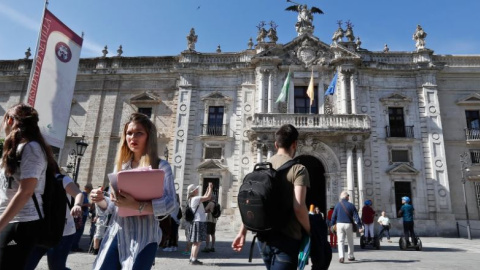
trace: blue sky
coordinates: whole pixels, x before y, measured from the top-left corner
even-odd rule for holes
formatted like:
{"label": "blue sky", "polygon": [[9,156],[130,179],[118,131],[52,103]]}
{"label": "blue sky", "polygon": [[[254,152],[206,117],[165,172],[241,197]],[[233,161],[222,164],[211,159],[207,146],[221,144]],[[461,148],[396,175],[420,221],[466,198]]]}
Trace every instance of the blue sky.
{"label": "blue sky", "polygon": [[[186,37],[191,27],[195,28],[198,39],[196,50],[200,52],[215,52],[217,45],[221,46],[223,52],[236,52],[246,49],[249,37],[255,39],[257,32],[256,26],[261,21],[274,21],[278,26],[278,43],[286,43],[296,37],[294,25],[297,17],[295,12],[284,11],[290,4],[283,0],[112,0],[50,0],[48,9],[73,30],[79,34],[83,31],[85,35],[81,58],[99,57],[104,46],[109,46],[109,56],[114,56],[119,45],[123,46],[124,56],[154,56],[177,55],[187,47]],[[480,54],[480,0],[459,0],[455,1],[439,0],[313,0],[295,1],[318,7],[324,11],[323,15],[315,14],[314,22],[315,30],[314,35],[330,45],[333,33],[337,28],[337,20],[350,21],[354,24],[354,34],[362,39],[362,48],[380,52],[387,43],[391,51],[413,51],[415,47],[412,35],[418,23],[427,31],[426,47],[434,50],[436,54]],[[35,51],[40,23],[43,11],[44,0],[0,0],[0,60],[23,58],[25,50],[29,47]]]}

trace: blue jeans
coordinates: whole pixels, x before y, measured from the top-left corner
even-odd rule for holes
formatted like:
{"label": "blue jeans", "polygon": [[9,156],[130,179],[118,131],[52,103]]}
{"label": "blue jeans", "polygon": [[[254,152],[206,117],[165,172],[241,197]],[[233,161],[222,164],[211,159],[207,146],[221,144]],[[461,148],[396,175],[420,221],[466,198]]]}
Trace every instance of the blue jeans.
{"label": "blue jeans", "polygon": [[72,250],[78,249],[79,247],[79,243],[84,232],[85,225],[87,221],[88,217],[88,213],[87,211],[87,215],[83,215],[82,218],[82,224],[80,228],[76,230],[76,234],[75,232],[74,237],[72,248]]}
{"label": "blue jeans", "polygon": [[[148,244],[138,255],[133,265],[132,270],[136,270],[151,269],[155,259],[156,252],[158,247],[156,242]],[[118,245],[118,240],[116,235],[108,249],[108,250],[104,260],[99,270],[113,270],[122,269],[119,256]]]}
{"label": "blue jeans", "polygon": [[69,252],[73,243],[74,238],[75,234],[71,234],[73,235],[63,236],[59,244],[52,248],[48,249],[36,246],[30,255],[27,264],[25,268],[26,270],[35,269],[43,256],[43,255],[47,254],[47,258],[49,269],[62,269],[60,270],[66,269],[66,263]]}
{"label": "blue jeans", "polygon": [[283,236],[279,236],[275,238],[274,236],[275,240],[267,243],[259,241],[257,243],[261,255],[264,262],[266,266],[267,270],[296,270],[298,262],[298,254],[300,245],[300,241],[292,239],[287,239]]}

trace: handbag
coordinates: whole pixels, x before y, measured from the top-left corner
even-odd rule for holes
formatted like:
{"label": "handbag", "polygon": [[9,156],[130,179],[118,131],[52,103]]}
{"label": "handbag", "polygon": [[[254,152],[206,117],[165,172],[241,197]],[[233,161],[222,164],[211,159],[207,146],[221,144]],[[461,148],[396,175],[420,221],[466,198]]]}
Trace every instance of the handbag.
{"label": "handbag", "polygon": [[350,221],[352,224],[352,230],[353,232],[357,232],[358,231],[358,227],[356,223],[354,222],[352,217],[343,204],[343,202],[340,202],[341,205],[343,209],[348,216],[350,220]]}

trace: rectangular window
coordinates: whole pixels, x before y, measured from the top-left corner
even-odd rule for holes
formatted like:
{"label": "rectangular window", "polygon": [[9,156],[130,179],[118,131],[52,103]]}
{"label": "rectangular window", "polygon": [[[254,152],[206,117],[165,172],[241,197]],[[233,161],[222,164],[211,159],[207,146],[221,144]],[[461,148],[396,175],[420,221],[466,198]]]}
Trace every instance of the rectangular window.
{"label": "rectangular window", "polygon": [[208,117],[208,121],[206,129],[206,135],[220,136],[225,135],[224,124],[223,126],[224,107],[222,106],[210,106],[209,108]]}
{"label": "rectangular window", "polygon": [[[307,86],[295,86],[294,89],[294,112],[297,113],[309,114],[310,113],[314,114],[318,114],[318,102],[317,100],[318,98],[315,94],[313,102],[310,109],[310,99],[307,94]],[[314,93],[317,93],[317,88],[315,85],[314,89]]]}
{"label": "rectangular window", "polygon": [[206,147],[205,150],[205,159],[221,159],[222,157],[222,148],[218,147]]}
{"label": "rectangular window", "polygon": [[152,108],[150,107],[139,107],[138,109],[138,113],[141,113],[146,115],[150,118],[151,118],[152,112]]}
{"label": "rectangular window", "polygon": [[403,107],[390,107],[388,108],[389,118],[389,137],[406,137],[405,126],[404,118]]}
{"label": "rectangular window", "polygon": [[478,149],[474,149],[476,150],[470,150],[471,163],[474,164],[480,164],[480,150]]}
{"label": "rectangular window", "polygon": [[467,127],[469,129],[480,129],[480,115],[479,111],[475,110],[466,110],[465,113],[466,117]]}
{"label": "rectangular window", "polygon": [[391,150],[391,158],[392,162],[403,162],[407,163],[410,162],[409,155],[409,151],[407,150]]}
{"label": "rectangular window", "polygon": [[395,182],[395,199],[397,214],[400,209],[402,205],[402,201],[401,198],[405,196],[409,197],[411,199],[410,204],[414,205],[413,204],[412,202],[411,183],[409,182],[402,182],[398,181],[400,182]]}

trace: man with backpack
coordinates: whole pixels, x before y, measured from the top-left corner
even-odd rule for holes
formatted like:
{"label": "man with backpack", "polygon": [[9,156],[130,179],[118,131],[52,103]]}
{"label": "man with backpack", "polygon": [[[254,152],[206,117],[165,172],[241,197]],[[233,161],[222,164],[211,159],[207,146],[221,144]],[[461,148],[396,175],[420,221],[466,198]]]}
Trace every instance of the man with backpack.
{"label": "man with backpack", "polygon": [[202,252],[215,252],[215,242],[216,238],[215,236],[217,219],[218,219],[220,213],[218,212],[213,212],[216,211],[221,211],[216,209],[220,205],[215,201],[217,200],[215,195],[212,195],[212,197],[205,208],[207,225],[207,234],[206,245]]}
{"label": "man with backpack", "polygon": [[[279,179],[280,176],[274,177],[273,182],[282,181],[287,183],[272,189],[272,197],[279,197],[279,195],[285,195],[282,199],[287,203],[283,207],[281,203],[271,206],[266,205],[267,220],[279,220],[284,217],[288,219],[284,222],[274,222],[270,230],[261,231],[252,229],[249,225],[245,224],[246,219],[242,216],[243,223],[239,232],[232,244],[233,251],[241,251],[245,243],[247,228],[253,231],[257,231],[260,251],[267,269],[297,269],[298,257],[302,236],[302,230],[310,234],[310,226],[308,212],[305,200],[307,188],[309,187],[309,177],[308,172],[304,166],[300,164],[294,164],[289,169],[281,170],[283,165],[291,160],[295,155],[297,148],[297,142],[299,134],[297,130],[294,126],[288,124],[282,126],[275,134],[275,146],[278,152],[270,160],[271,166],[285,179]],[[249,200],[240,201],[241,190],[239,193],[239,208],[242,208],[244,204],[250,204]],[[247,175],[243,182],[255,182],[255,179],[250,180]],[[255,216],[255,219],[259,220],[264,217]],[[251,189],[250,194],[256,191]],[[280,173],[278,172],[285,171],[286,173]],[[276,213],[271,216],[271,212]]]}

